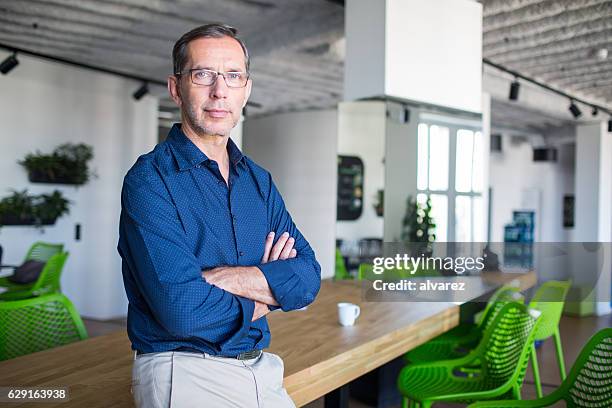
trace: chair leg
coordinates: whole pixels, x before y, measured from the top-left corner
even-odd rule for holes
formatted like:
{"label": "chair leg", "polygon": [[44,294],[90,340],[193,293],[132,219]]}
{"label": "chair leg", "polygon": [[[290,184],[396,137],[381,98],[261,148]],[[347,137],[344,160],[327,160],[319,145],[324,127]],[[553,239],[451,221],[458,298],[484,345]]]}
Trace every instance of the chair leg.
{"label": "chair leg", "polygon": [[553,334],[555,345],[558,362],[559,366],[561,381],[565,380],[566,374],[566,373],[564,361],[564,357],[562,348],[560,335],[558,327],[557,328],[554,334]]}
{"label": "chair leg", "polygon": [[404,408],[409,408],[409,405],[408,407],[409,402],[407,398],[406,397],[402,397],[402,402],[401,407]]}
{"label": "chair leg", "polygon": [[519,386],[518,385],[514,385],[512,389],[512,392],[514,399],[519,400],[521,400],[521,391]]}
{"label": "chair leg", "polygon": [[538,363],[536,350],[535,345],[535,344],[532,345],[531,356],[531,360],[534,380],[537,396],[538,398],[542,398],[543,394],[542,392],[542,388],[540,379]]}

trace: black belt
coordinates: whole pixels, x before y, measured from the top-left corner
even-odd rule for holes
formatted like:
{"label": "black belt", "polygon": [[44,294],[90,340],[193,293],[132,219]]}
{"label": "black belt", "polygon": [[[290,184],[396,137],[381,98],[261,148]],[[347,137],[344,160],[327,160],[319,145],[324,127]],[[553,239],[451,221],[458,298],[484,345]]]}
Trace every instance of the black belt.
{"label": "black belt", "polygon": [[[262,354],[262,350],[251,350],[239,354],[235,356],[228,356],[220,355],[215,357],[231,358],[239,360],[246,360],[253,359],[258,357]],[[182,347],[172,351],[177,351],[194,353],[199,354],[205,354],[202,351],[195,349],[187,347]],[[147,353],[137,350],[136,353],[138,355],[147,354]]]}

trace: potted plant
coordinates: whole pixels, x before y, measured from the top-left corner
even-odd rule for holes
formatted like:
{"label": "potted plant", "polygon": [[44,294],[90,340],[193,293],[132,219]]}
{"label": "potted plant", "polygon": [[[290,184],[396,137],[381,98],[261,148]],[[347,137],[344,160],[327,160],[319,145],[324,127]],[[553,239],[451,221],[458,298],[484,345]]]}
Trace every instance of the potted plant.
{"label": "potted plant", "polygon": [[67,143],[59,146],[50,154],[43,154],[39,152],[29,154],[22,160],[18,162],[21,165],[28,171],[28,177],[31,182],[36,183],[52,183],[61,184],[82,185],[88,182],[91,178],[95,176],[88,166],[88,162],[93,158],[93,148],[85,144],[77,144]]}
{"label": "potted plant", "polygon": [[21,191],[23,192],[14,191],[12,195],[4,198],[0,202],[0,224],[5,225],[34,225],[34,205],[32,197],[27,194],[27,190]]}
{"label": "potted plant", "polygon": [[401,238],[407,248],[410,248],[415,256],[422,254],[426,256],[431,255],[432,249],[432,245],[436,238],[435,231],[436,225],[431,215],[432,206],[429,197],[423,205],[411,196],[407,199],[406,213],[403,219]]}
{"label": "potted plant", "polygon": [[60,192],[56,190],[51,194],[29,195],[26,189],[22,191],[13,191],[13,194],[0,200],[0,225],[34,225],[38,226],[51,225],[55,224],[56,220],[63,215],[69,213],[69,207],[70,201],[65,198]]}
{"label": "potted plant", "polygon": [[38,197],[38,202],[35,213],[37,218],[42,225],[53,225],[58,218],[63,215],[69,213],[69,207],[70,201],[63,197],[62,193],[55,189],[54,192],[50,194],[43,194]]}

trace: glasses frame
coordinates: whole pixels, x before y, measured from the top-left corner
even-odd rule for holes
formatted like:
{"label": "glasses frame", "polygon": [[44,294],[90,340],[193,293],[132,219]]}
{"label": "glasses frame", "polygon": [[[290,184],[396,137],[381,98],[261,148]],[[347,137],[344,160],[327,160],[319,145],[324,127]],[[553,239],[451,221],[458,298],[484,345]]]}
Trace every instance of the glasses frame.
{"label": "glasses frame", "polygon": [[[181,72],[173,74],[176,76],[183,76],[188,74],[192,84],[200,86],[214,86],[217,81],[219,76],[222,76],[226,85],[228,88],[239,89],[246,87],[250,78],[250,73],[245,71],[230,71],[225,73],[203,68],[196,68]],[[215,74],[213,82],[209,85],[202,85],[195,82],[193,78],[193,71],[207,71]],[[227,73],[237,73],[246,74],[246,80],[244,86],[233,86],[229,85],[225,77]]]}

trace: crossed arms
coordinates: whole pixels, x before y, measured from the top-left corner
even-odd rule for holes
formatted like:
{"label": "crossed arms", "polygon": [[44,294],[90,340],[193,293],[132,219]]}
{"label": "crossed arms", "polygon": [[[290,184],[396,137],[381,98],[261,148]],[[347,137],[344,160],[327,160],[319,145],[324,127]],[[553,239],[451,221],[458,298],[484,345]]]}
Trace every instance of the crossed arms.
{"label": "crossed arms", "polygon": [[[279,306],[262,271],[256,266],[246,266],[230,267],[222,266],[203,272],[202,275],[206,282],[236,295],[254,300],[255,305],[252,322],[264,316],[271,311],[268,305],[273,306]],[[291,259],[297,257],[297,251],[293,247],[295,239],[289,236],[289,232],[284,232],[279,238],[277,242],[273,244],[275,233],[272,231],[267,235],[265,244],[264,253],[261,262],[263,264],[270,261]]]}

